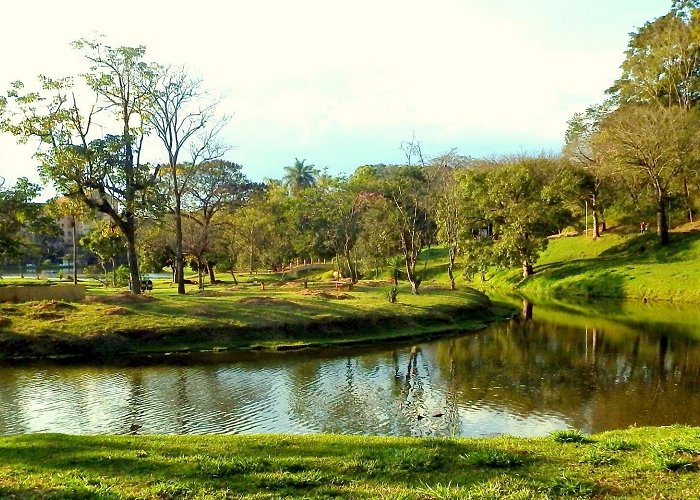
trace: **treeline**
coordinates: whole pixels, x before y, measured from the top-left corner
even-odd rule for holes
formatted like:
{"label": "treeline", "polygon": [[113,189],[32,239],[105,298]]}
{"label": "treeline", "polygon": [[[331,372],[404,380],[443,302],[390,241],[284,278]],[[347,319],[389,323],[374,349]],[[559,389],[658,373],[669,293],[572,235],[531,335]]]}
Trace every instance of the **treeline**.
{"label": "treeline", "polygon": [[[105,261],[114,261],[121,252],[127,255],[132,291],[138,293],[140,272],[171,265],[180,291],[184,294],[184,269],[187,262],[214,281],[214,270],[284,269],[295,259],[331,259],[352,282],[390,267],[393,277],[405,276],[417,294],[421,281],[420,252],[437,243],[448,248],[450,283],[455,287],[455,264],[459,262],[467,277],[484,276],[491,266],[520,267],[527,278],[551,234],[586,229],[590,212],[591,236],[598,237],[610,221],[637,224],[655,213],[659,244],[668,244],[671,222],[693,221],[700,194],[700,118],[697,107],[700,90],[700,9],[696,0],[674,1],[670,12],[632,33],[621,75],[608,92],[609,99],[571,117],[562,154],[475,159],[451,152],[429,158],[415,139],[401,145],[407,161],[402,165],[364,165],[348,176],[332,176],[301,159],[286,167],[284,179],[250,183],[237,164],[223,159],[229,148],[217,139],[228,119],[215,115],[216,101],[185,70],[144,62],[145,48],[111,47],[95,41],[79,41],[74,45],[85,54],[90,69],[77,79],[40,78],[40,88],[30,91],[18,81],[1,101],[2,128],[22,141],[38,140],[40,174],[76,203],[64,204],[62,211],[80,218],[85,208],[105,214],[108,222],[83,242]],[[165,162],[151,165],[141,160],[144,141],[154,139],[161,144]],[[9,242],[22,226],[18,217],[1,234]],[[11,188],[0,191],[9,200]]]}

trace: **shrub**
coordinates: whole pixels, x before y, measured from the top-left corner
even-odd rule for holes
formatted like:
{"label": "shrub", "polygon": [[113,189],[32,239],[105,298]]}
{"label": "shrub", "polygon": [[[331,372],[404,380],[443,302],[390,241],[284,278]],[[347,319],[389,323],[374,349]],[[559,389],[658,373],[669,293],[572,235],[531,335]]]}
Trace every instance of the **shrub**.
{"label": "shrub", "polygon": [[562,430],[553,432],[551,436],[556,442],[565,443],[591,443],[590,439],[580,431],[571,429],[572,430]]}

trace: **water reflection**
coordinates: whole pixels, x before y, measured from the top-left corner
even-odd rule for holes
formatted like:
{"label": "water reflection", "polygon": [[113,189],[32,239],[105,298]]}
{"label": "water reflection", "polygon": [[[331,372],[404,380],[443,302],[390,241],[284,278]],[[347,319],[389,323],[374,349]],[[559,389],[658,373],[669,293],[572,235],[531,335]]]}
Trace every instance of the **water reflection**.
{"label": "water reflection", "polygon": [[544,435],[555,429],[573,427],[592,432],[635,425],[700,424],[700,347],[695,339],[698,311],[658,307],[652,312],[631,310],[624,304],[600,314],[604,306],[560,304],[545,306],[527,301],[517,319],[476,333],[418,345],[277,354],[239,353],[179,356],[130,360],[106,366],[39,364],[0,367],[0,434],[36,432],[99,433],[319,433],[482,436],[506,433],[527,436]]}

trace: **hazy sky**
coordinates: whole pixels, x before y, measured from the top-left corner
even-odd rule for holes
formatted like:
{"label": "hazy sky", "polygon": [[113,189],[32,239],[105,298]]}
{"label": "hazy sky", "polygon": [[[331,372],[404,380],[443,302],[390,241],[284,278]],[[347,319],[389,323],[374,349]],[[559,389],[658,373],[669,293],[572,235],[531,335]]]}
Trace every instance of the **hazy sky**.
{"label": "hazy sky", "polygon": [[[330,0],[235,0],[225,1],[133,0],[105,3],[92,0],[40,0],[2,4],[0,93],[14,80],[32,81],[38,73],[56,76],[75,74],[86,68],[79,54],[70,47],[70,41],[100,33],[110,45],[146,45],[148,61],[186,65],[192,73],[201,76],[209,90],[227,95],[220,111],[235,115],[225,131],[225,139],[235,146],[227,158],[243,165],[245,174],[256,180],[284,175],[282,169],[297,157],[336,173],[350,173],[359,165],[371,163],[398,163],[404,159],[399,144],[415,135],[428,157],[456,148],[460,154],[479,157],[521,152],[560,151],[568,118],[601,98],[618,75],[630,31],[669,10],[671,0],[423,0],[358,0],[343,3]],[[31,146],[19,147],[10,136],[0,137],[0,175],[12,180],[22,175],[37,180]]]}

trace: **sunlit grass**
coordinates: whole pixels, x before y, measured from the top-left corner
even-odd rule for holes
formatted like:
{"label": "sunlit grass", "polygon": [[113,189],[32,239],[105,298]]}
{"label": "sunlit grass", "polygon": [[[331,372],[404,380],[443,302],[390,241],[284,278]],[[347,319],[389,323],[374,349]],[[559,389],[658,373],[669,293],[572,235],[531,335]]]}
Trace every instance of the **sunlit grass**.
{"label": "sunlit grass", "polygon": [[530,296],[545,296],[550,299],[578,297],[588,297],[621,299],[670,300],[680,302],[700,302],[700,232],[676,232],[671,235],[671,243],[665,247],[659,246],[655,234],[623,233],[607,232],[598,239],[583,235],[552,239],[535,266],[535,275],[523,281],[519,269],[505,270],[492,270],[489,281],[482,283],[477,280],[471,284],[487,292],[506,289],[513,289]]}
{"label": "sunlit grass", "polygon": [[[30,355],[69,354],[84,351],[123,352],[252,347],[265,348],[300,345],[321,345],[383,338],[387,339],[457,329],[476,329],[495,318],[487,297],[472,289],[453,291],[440,287],[424,287],[420,295],[412,295],[408,286],[403,283],[399,288],[398,304],[390,304],[387,299],[388,284],[365,282],[348,289],[338,289],[329,281],[311,282],[305,289],[302,282],[280,281],[278,275],[242,275],[237,286],[230,282],[208,286],[200,292],[195,285],[188,285],[186,296],[178,295],[176,287],[167,280],[155,280],[153,291],[133,298],[125,289],[118,291],[96,285],[89,286],[87,300],[79,303],[40,301],[17,304],[0,303],[0,341],[4,355]],[[8,345],[16,350],[5,350]]]}
{"label": "sunlit grass", "polygon": [[[441,498],[650,498],[697,498],[700,494],[700,475],[692,472],[700,439],[700,429],[688,427],[630,429],[590,436],[590,443],[560,443],[548,438],[425,439],[319,435],[309,436],[260,435],[256,436],[68,436],[51,434],[0,437],[0,497],[24,498],[321,498],[325,497],[430,499]],[[636,448],[625,451],[602,451],[601,445],[614,439],[637,443]],[[462,457],[475,457],[472,462]]]}

